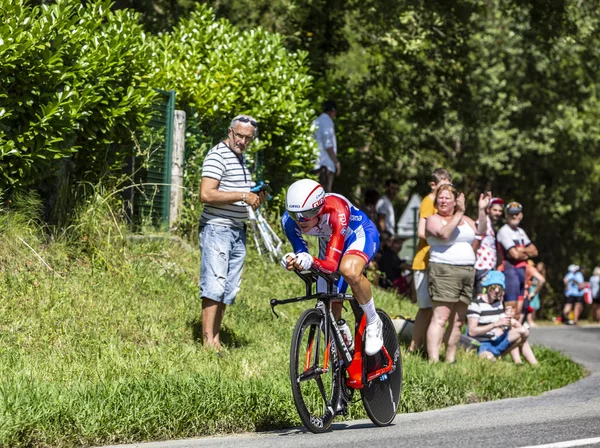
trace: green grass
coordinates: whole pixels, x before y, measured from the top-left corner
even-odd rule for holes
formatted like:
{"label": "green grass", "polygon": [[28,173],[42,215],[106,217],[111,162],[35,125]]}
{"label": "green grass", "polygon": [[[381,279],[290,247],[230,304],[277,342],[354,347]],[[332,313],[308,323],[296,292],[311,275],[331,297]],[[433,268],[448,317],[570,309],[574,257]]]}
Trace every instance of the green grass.
{"label": "green grass", "polygon": [[[222,359],[199,343],[201,304],[198,297],[200,253],[168,240],[132,242],[112,218],[95,226],[80,225],[49,242],[26,214],[10,213],[0,219],[0,446],[84,446],[189,437],[235,432],[273,429],[301,425],[292,401],[287,371],[291,335],[296,320],[307,303],[279,307],[280,319],[272,315],[268,299],[301,295],[304,287],[298,278],[273,264],[266,264],[250,249],[238,303],[228,309],[224,322],[224,339],[229,348]],[[536,394],[565,385],[582,377],[582,368],[556,352],[536,347],[541,368],[518,368],[509,362],[490,363],[461,352],[456,365],[431,365],[417,357],[404,355],[404,385],[401,412],[415,412],[468,402]],[[393,315],[414,315],[415,306],[392,295],[376,291],[376,304]],[[349,418],[366,417],[359,403],[353,405]]]}

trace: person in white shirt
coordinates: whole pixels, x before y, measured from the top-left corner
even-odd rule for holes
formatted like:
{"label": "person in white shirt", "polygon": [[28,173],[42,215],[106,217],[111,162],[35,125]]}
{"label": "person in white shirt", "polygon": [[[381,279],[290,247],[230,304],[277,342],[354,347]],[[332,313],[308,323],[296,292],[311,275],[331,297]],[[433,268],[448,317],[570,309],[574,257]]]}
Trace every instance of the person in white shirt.
{"label": "person in white shirt", "polygon": [[426,223],[427,241],[430,247],[430,256],[428,268],[429,292],[433,306],[432,320],[427,331],[427,351],[430,362],[438,362],[446,325],[448,322],[450,334],[446,346],[445,360],[450,363],[454,362],[457,347],[468,306],[471,302],[473,293],[475,255],[473,244],[476,235],[485,235],[487,225],[486,212],[492,193],[481,194],[478,203],[479,226],[477,227],[472,219],[465,215],[465,197],[463,193],[459,194],[454,185],[440,185],[437,191],[435,204],[438,209],[437,213],[428,217]]}
{"label": "person in white shirt", "polygon": [[387,232],[392,236],[396,235],[395,228],[395,215],[392,201],[396,198],[399,190],[399,183],[393,179],[388,179],[385,184],[386,192],[378,201],[376,205],[377,221],[377,226],[380,233]]}
{"label": "person in white shirt", "polygon": [[330,100],[323,102],[323,112],[313,123],[316,128],[314,136],[319,146],[320,152],[319,160],[314,168],[319,172],[319,182],[325,190],[326,194],[332,192],[332,188],[334,177],[341,174],[341,165],[337,155],[337,145],[334,122],[333,121],[337,114],[337,106],[335,101]]}

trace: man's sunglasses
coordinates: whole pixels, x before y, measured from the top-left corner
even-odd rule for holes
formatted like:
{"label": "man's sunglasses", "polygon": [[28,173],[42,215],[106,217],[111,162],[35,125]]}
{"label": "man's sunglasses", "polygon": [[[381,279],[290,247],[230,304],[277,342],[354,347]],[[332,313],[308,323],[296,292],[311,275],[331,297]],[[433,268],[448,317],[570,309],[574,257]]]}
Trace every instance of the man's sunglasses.
{"label": "man's sunglasses", "polygon": [[232,121],[238,121],[244,123],[249,123],[254,127],[256,128],[258,125],[257,121],[254,120],[246,117],[238,117],[240,118],[236,118]]}
{"label": "man's sunglasses", "polygon": [[317,207],[312,209],[300,212],[294,212],[288,211],[289,216],[296,222],[305,222],[313,219],[318,216],[320,211],[322,207]]}

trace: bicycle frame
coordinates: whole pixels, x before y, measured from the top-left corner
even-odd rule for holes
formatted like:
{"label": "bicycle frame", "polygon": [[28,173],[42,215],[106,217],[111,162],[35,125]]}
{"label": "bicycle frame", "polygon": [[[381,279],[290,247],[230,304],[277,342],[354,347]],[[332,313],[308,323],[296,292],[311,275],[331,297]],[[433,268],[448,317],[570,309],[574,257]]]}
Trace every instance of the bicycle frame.
{"label": "bicycle frame", "polygon": [[[339,273],[328,275],[312,269],[308,271],[294,271],[304,282],[306,286],[306,295],[283,300],[271,299],[270,304],[275,317],[279,317],[275,311],[274,306],[310,300],[317,300],[316,308],[320,310],[325,318],[325,338],[328,345],[323,365],[323,370],[319,371],[317,366],[308,366],[313,346],[308,347],[306,355],[305,373],[308,380],[311,375],[317,375],[329,370],[329,345],[333,338],[338,353],[341,353],[343,362],[349,375],[345,384],[352,389],[361,389],[368,383],[389,372],[394,368],[394,364],[385,346],[382,349],[382,353],[386,360],[386,366],[371,372],[364,372],[363,340],[366,327],[366,317],[353,295],[337,293],[336,283],[339,278]],[[349,352],[332,312],[330,304],[334,300],[349,300],[358,325],[355,332],[355,350],[353,355]],[[321,276],[327,283],[327,293],[313,293],[313,287]]]}

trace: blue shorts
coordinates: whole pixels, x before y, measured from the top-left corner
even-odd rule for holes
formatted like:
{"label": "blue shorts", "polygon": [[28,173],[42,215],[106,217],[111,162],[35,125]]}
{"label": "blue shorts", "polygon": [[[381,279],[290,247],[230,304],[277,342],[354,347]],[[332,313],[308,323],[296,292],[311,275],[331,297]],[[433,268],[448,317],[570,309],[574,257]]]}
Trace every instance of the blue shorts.
{"label": "blue shorts", "polygon": [[200,274],[200,293],[202,298],[207,298],[228,305],[232,305],[240,288],[243,264],[246,253],[246,231],[242,228],[221,226],[207,224],[200,232],[201,267]]}
{"label": "blue shorts", "polygon": [[478,351],[478,355],[485,351],[492,353],[493,355],[497,357],[499,356],[511,346],[508,336],[509,331],[506,331],[500,336],[494,340],[491,341],[481,342]]}
{"label": "blue shorts", "polygon": [[504,262],[505,290],[504,302],[515,302],[519,300],[519,297],[524,297],[525,268],[516,268],[508,262]]}
{"label": "blue shorts", "polygon": [[[367,265],[372,259],[377,252],[379,245],[379,233],[374,224],[370,221],[366,221],[354,229],[353,234],[345,241],[342,258],[345,255],[357,255],[364,259]],[[343,278],[340,278],[338,285],[338,291],[341,293],[345,293],[347,289],[348,285]]]}

